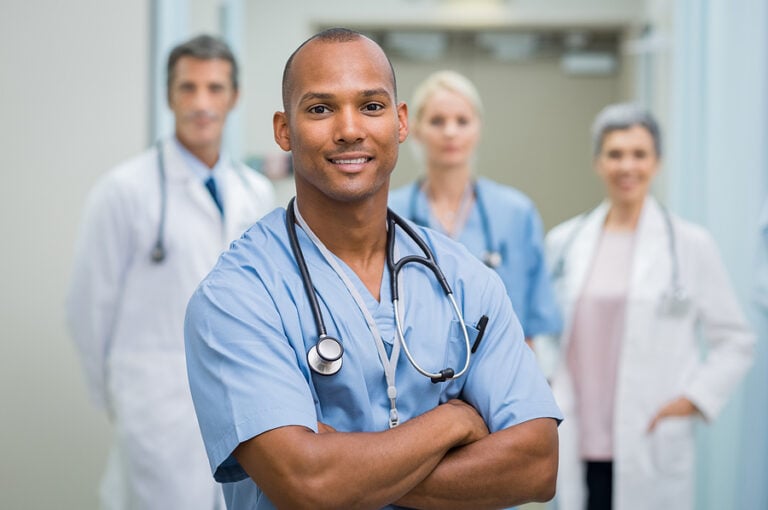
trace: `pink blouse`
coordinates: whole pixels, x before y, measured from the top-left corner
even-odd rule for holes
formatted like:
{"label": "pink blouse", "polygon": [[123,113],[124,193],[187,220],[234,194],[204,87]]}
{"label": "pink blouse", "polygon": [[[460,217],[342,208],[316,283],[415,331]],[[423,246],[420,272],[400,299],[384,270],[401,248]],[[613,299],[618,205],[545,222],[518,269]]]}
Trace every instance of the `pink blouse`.
{"label": "pink blouse", "polygon": [[576,304],[567,356],[568,367],[573,377],[576,400],[576,408],[580,426],[579,435],[581,459],[593,461],[609,461],[613,459],[614,401],[621,342],[623,335],[625,310],[633,250],[634,232],[617,232],[604,230],[602,234],[583,289]]}

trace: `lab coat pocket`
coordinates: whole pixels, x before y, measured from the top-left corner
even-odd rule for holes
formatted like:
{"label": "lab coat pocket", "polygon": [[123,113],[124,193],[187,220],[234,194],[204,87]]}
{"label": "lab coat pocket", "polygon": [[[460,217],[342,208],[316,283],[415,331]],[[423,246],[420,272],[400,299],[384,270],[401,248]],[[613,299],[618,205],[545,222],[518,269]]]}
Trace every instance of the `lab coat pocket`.
{"label": "lab coat pocket", "polygon": [[652,462],[656,470],[660,473],[668,474],[683,473],[687,472],[692,464],[694,451],[693,445],[694,437],[692,419],[683,417],[671,417],[660,420],[650,437]]}

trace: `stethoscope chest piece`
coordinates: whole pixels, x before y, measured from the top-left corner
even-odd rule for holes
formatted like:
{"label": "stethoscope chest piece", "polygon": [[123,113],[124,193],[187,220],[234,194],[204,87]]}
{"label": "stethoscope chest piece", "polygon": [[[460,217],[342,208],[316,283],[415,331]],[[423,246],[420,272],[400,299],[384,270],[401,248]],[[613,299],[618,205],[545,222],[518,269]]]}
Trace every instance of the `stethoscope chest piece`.
{"label": "stethoscope chest piece", "polygon": [[151,251],[150,257],[153,263],[161,263],[165,258],[165,250],[162,242],[158,241]]}
{"label": "stethoscope chest piece", "polygon": [[691,301],[685,290],[678,286],[674,285],[663,293],[659,305],[659,310],[661,314],[677,317],[685,315],[688,311],[690,307]]}
{"label": "stethoscope chest piece", "polygon": [[308,362],[312,370],[321,375],[333,375],[340,371],[343,362],[342,358],[344,349],[340,341],[330,336],[322,336],[314,346],[308,351],[307,356]]}

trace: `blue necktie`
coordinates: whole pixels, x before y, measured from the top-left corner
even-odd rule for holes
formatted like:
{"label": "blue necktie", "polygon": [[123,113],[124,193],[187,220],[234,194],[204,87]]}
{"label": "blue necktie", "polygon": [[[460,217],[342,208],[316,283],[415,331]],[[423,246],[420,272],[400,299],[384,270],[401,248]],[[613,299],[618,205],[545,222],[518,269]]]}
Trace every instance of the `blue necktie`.
{"label": "blue necktie", "polygon": [[223,208],[221,203],[218,197],[215,180],[212,175],[205,181],[205,185],[212,197],[220,213],[223,215]]}

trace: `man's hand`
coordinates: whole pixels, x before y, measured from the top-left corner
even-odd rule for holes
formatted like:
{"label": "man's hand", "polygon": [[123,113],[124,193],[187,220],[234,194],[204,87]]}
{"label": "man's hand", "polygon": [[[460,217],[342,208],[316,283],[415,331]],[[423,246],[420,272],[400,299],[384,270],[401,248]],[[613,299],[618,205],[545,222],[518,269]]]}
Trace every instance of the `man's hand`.
{"label": "man's hand", "polygon": [[279,508],[310,508],[314,510],[322,508],[380,508],[400,498],[426,479],[449,453],[477,444],[490,435],[482,418],[472,406],[459,400],[452,400],[408,420],[397,427],[377,432],[343,432],[317,420],[317,434],[303,426],[289,425],[268,430],[240,444],[233,453],[243,468],[275,504]]}
{"label": "man's hand", "polygon": [[456,446],[461,446],[472,443],[490,434],[489,433],[487,426],[482,418],[476,410],[470,404],[458,399],[454,399],[447,401],[444,405],[456,406],[462,413],[458,419],[465,420],[467,428],[467,434],[465,440]]}
{"label": "man's hand", "polygon": [[691,401],[684,397],[680,397],[663,406],[657,413],[651,421],[647,429],[648,433],[652,432],[660,421],[661,420],[668,417],[683,417],[695,414],[701,414],[699,410]]}

